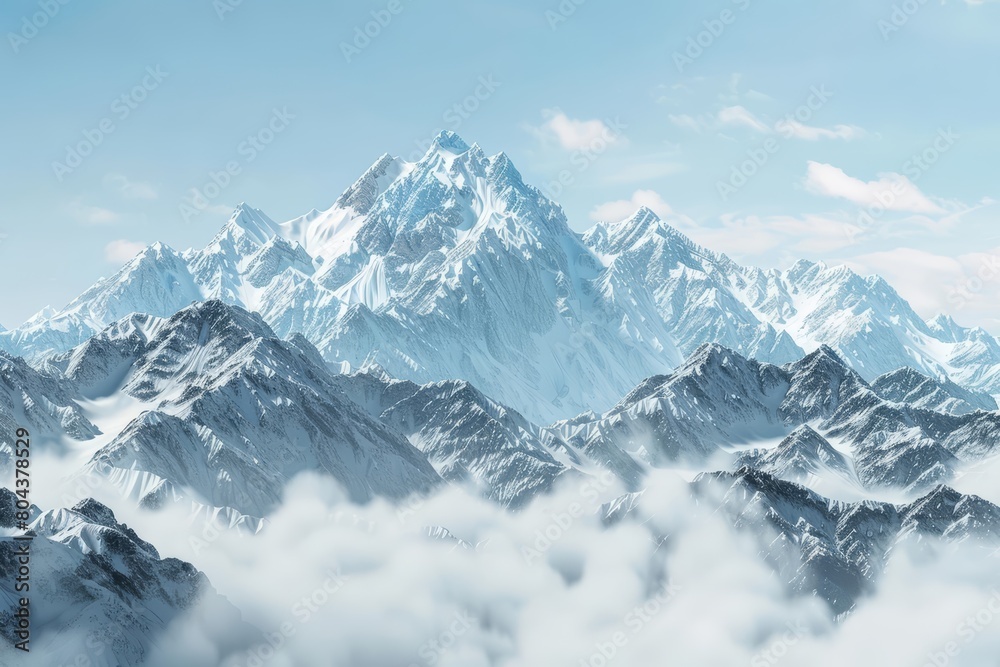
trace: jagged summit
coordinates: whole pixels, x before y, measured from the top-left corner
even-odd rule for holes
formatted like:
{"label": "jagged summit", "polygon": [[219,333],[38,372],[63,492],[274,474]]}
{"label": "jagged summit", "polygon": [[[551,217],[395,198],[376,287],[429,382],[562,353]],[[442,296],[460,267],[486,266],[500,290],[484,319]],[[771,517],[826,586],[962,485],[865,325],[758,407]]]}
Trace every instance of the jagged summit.
{"label": "jagged summit", "polygon": [[117,522],[113,511],[105,505],[91,498],[87,498],[72,507],[72,511],[84,517],[93,523],[108,527],[115,527]]}
{"label": "jagged summit", "polygon": [[837,614],[849,611],[860,598],[871,592],[884,570],[891,552],[906,538],[913,536],[917,545],[941,537],[947,542],[970,541],[992,549],[997,545],[994,527],[1000,519],[1000,508],[975,496],[966,496],[946,487],[938,486],[922,499],[901,505],[870,501],[847,503],[831,501],[799,485],[754,468],[745,467],[734,473],[714,473],[701,476],[693,483],[697,493],[706,495],[719,505],[721,510],[730,516],[737,526],[759,533],[762,525],[767,525],[784,539],[775,540],[771,530],[761,534],[761,547],[773,556],[782,545],[798,553],[798,557],[786,562],[775,559],[781,577],[801,592],[822,597]]}
{"label": "jagged summit", "polygon": [[904,403],[917,407],[957,415],[967,414],[976,410],[994,411],[998,409],[996,400],[988,394],[966,390],[946,378],[936,379],[925,375],[910,367],[905,367],[876,378],[871,384],[873,390],[887,400],[899,403]]}
{"label": "jagged summit", "polygon": [[251,207],[245,203],[240,203],[236,208],[231,216],[227,226],[237,227],[252,237],[257,243],[262,244],[281,233],[279,225],[272,220],[259,209]]}
{"label": "jagged summit", "polygon": [[741,455],[734,466],[738,469],[748,466],[790,481],[807,482],[813,477],[820,477],[832,475],[851,483],[855,481],[851,470],[851,466],[845,456],[832,447],[829,442],[809,425],[805,424],[795,429],[775,448],[768,450],[756,450]]}
{"label": "jagged summit", "polygon": [[958,324],[952,317],[944,314],[940,314],[933,318],[927,321],[927,326],[944,340],[948,342],[959,342],[964,336],[965,329]]}
{"label": "jagged summit", "polygon": [[656,241],[679,244],[689,249],[718,260],[719,256],[699,246],[677,229],[666,222],[649,207],[641,206],[634,214],[623,220],[615,222],[599,222],[584,233],[583,237],[588,244],[603,253],[621,253],[645,242]]}
{"label": "jagged summit", "polygon": [[67,374],[77,383],[130,397],[141,406],[129,423],[92,457],[86,473],[108,477],[126,495],[145,506],[157,506],[177,498],[232,515],[234,520],[263,516],[276,505],[287,481],[306,469],[331,475],[358,502],[381,496],[396,498],[430,489],[440,481],[430,464],[401,436],[365,414],[341,393],[331,372],[312,346],[297,336],[289,341],[280,340],[259,315],[217,300],[191,304],[171,317],[143,327],[140,335],[120,323],[68,354]]}
{"label": "jagged summit", "polygon": [[454,154],[458,154],[466,152],[470,150],[470,146],[457,133],[447,130],[442,130],[435,138],[432,144],[433,148],[450,152]]}
{"label": "jagged summit", "polygon": [[837,367],[845,369],[850,367],[833,348],[826,344],[822,344],[815,350],[807,355],[800,361],[795,364],[798,367],[804,366],[814,368],[818,368],[822,367],[829,368]]}
{"label": "jagged summit", "polygon": [[228,334],[233,331],[245,332],[246,335],[262,338],[275,338],[275,334],[258,313],[249,311],[239,306],[225,303],[217,298],[201,302],[195,302],[174,314],[167,322],[167,327],[176,329],[185,328],[198,331],[197,340],[203,344],[212,336]]}
{"label": "jagged summit", "polygon": [[460,377],[538,421],[559,421],[588,410],[605,411],[645,378],[673,370],[706,342],[717,343],[749,359],[779,365],[801,361],[807,351],[821,350],[869,381],[907,365],[935,379],[946,375],[967,390],[1000,394],[1000,341],[979,329],[963,329],[946,317],[925,323],[886,281],[818,262],[800,261],[784,272],[746,267],[697,244],[645,206],[627,220],[596,225],[583,234],[574,233],[562,208],[524,180],[507,153],[487,157],[481,148],[448,131],[438,134],[425,156],[413,163],[384,154],[328,208],[279,224],[244,203],[205,248],[180,252],[154,244],[111,277],[100,281],[63,309],[42,313],[14,330],[0,332],[0,349],[35,360],[73,348],[111,323],[137,312],[167,318],[194,301],[216,299],[258,312],[279,337],[302,334],[331,362],[355,369],[377,362],[395,377],[423,383]]}

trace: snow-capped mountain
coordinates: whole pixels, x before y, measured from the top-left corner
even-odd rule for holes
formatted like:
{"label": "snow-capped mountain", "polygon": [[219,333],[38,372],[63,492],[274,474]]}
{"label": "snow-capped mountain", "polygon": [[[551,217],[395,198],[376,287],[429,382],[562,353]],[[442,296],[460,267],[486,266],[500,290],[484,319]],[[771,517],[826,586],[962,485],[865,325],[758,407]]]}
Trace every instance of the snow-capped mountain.
{"label": "snow-capped mountain", "polygon": [[777,446],[771,449],[755,450],[741,454],[737,459],[736,468],[750,467],[771,474],[780,479],[796,482],[808,483],[811,477],[821,477],[825,475],[836,475],[849,482],[854,482],[852,465],[844,455],[832,447],[828,441],[806,424],[796,429]]}
{"label": "snow-capped mountain", "polygon": [[171,622],[211,597],[217,622],[229,624],[234,635],[253,632],[241,620],[239,612],[215,592],[205,576],[189,564],[172,558],[162,559],[157,550],[128,527],[118,522],[110,509],[93,500],[85,500],[72,508],[46,511],[31,507],[30,534],[34,536],[30,549],[31,653],[26,654],[13,648],[17,601],[26,594],[15,590],[19,543],[15,541],[15,504],[18,497],[8,489],[0,488],[0,634],[0,662],[7,664],[59,665],[66,664],[87,664],[102,667],[142,664],[159,636]]}
{"label": "snow-capped mountain", "polygon": [[716,342],[749,357],[776,363],[790,362],[802,356],[804,352],[789,335],[764,320],[754,312],[768,307],[781,316],[791,311],[790,298],[777,274],[740,267],[728,258],[698,246],[647,208],[642,208],[631,218],[614,224],[600,223],[584,234],[584,240],[606,268],[597,284],[600,291],[610,299],[632,298],[637,291],[652,297],[655,312],[663,319],[682,354],[688,355],[704,342]]}
{"label": "snow-capped mountain", "polygon": [[908,367],[904,367],[875,379],[871,384],[873,390],[883,398],[893,402],[909,404],[913,407],[922,408],[957,415],[967,414],[977,410],[994,411],[998,409],[997,402],[991,395],[967,390],[945,378],[940,380],[927,377]]}
{"label": "snow-capped mountain", "polygon": [[[870,501],[847,503],[829,500],[803,487],[751,468],[744,468],[734,473],[703,474],[695,483],[696,492],[720,506],[739,528],[746,528],[759,535],[781,577],[799,592],[818,595],[829,603],[837,614],[850,610],[860,596],[873,591],[888,562],[891,552],[905,542],[918,545],[922,539],[939,538],[947,542],[973,541],[982,545],[986,554],[995,549],[1000,539],[996,531],[1000,518],[1000,508],[979,497],[963,495],[945,486],[938,486],[912,503],[900,505]],[[778,540],[764,529],[765,525],[778,535]],[[788,550],[797,557],[785,559]]]}
{"label": "snow-capped mountain", "polygon": [[567,475],[588,476],[609,470],[617,474],[626,485],[636,485],[643,475],[643,468],[624,452],[577,451],[553,431],[535,425],[513,410],[493,400],[465,381],[447,381],[422,385],[390,378],[382,369],[372,368],[366,371],[335,377],[345,394],[386,425],[403,434],[426,455],[444,479],[459,482],[472,482],[481,488],[484,495],[507,507],[516,507],[548,491],[557,480]]}
{"label": "snow-capped mountain", "polygon": [[515,505],[549,489],[555,480],[571,468],[556,458],[571,458],[548,448],[542,438],[541,430],[516,413],[491,400],[465,381],[449,381],[420,386],[408,381],[393,380],[376,368],[365,372],[338,378],[346,393],[378,419],[403,434],[426,455],[444,479],[459,482],[472,481],[482,486],[485,494],[504,505]]}
{"label": "snow-capped mountain", "polygon": [[425,458],[400,435],[373,419],[344,396],[314,348],[300,336],[281,342],[259,316],[216,300],[186,307],[169,319],[132,315],[69,352],[49,359],[48,364],[91,395],[119,393],[134,400],[131,422],[94,455],[88,469],[108,477],[136,501],[152,506],[181,496],[208,507],[235,511],[238,516],[263,517],[277,503],[286,482],[297,473],[308,470],[323,472],[337,479],[356,501],[377,496],[400,498],[427,491],[441,480]]}
{"label": "snow-capped mountain", "polygon": [[536,422],[551,422],[591,409],[603,411],[644,378],[674,369],[703,342],[716,342],[756,360],[783,365],[826,343],[867,381],[907,365],[933,378],[949,377],[968,389],[1000,394],[1000,342],[981,329],[964,329],[945,316],[925,323],[883,279],[861,277],[845,268],[801,261],[785,272],[745,267],[696,244],[647,209],[620,223],[601,223],[582,235],[572,231],[562,209],[524,181],[506,154],[491,156],[445,131],[417,163],[384,155],[329,208],[280,224],[244,204],[204,249],[178,252],[159,243],[148,248],[112,277],[101,280],[62,310],[45,309],[20,327],[0,334],[0,348],[33,360],[69,349],[134,312],[166,318],[193,301],[216,299],[259,312],[281,338],[300,332],[330,361],[355,370],[377,363],[395,377],[423,384],[461,378]]}
{"label": "snow-capped mountain", "polygon": [[[765,470],[789,472],[793,479],[801,479],[803,472],[817,473],[820,465],[845,478],[851,469],[865,488],[896,487],[923,489],[948,480],[962,465],[974,463],[1000,452],[1000,432],[997,413],[977,412],[957,416],[883,399],[831,349],[825,346],[801,360],[780,367],[751,360],[721,346],[706,343],[674,374],[649,378],[604,415],[587,414],[554,427],[564,439],[580,449],[599,443],[614,445],[655,466],[682,464],[704,467],[740,446],[785,439],[774,451],[744,454],[744,462],[758,462]],[[825,443],[798,429],[808,425],[836,445]]]}
{"label": "snow-capped mountain", "polygon": [[13,454],[14,436],[18,428],[27,428],[34,442],[42,446],[59,449],[65,444],[61,439],[67,437],[76,440],[89,440],[99,433],[99,429],[87,419],[76,400],[82,397],[57,377],[35,370],[22,359],[0,353],[0,470],[6,470]]}
{"label": "snow-capped mountain", "polygon": [[[679,359],[662,322],[646,315],[650,304],[636,299],[611,299],[594,288],[604,267],[570,229],[561,209],[523,181],[506,154],[487,157],[478,146],[468,147],[457,135],[443,133],[420,162],[411,165],[385,155],[326,212],[288,223],[285,234],[325,261],[310,285],[302,284],[292,301],[316,301],[325,290],[344,310],[330,326],[328,313],[311,314],[299,325],[329,361],[348,361],[354,366],[377,362],[393,376],[422,383],[457,378],[468,380],[485,393],[535,419],[546,421],[595,405],[610,404],[622,391],[652,370],[668,368]],[[278,322],[275,330],[282,335],[293,330]]]}
{"label": "snow-capped mountain", "polygon": [[[704,473],[690,483],[695,496],[728,518],[737,529],[746,531],[758,538],[763,556],[793,593],[823,598],[835,615],[850,611],[861,597],[874,591],[893,554],[904,546],[922,548],[937,542],[975,544],[987,556],[1000,545],[1000,507],[976,496],[964,495],[941,484],[913,501],[902,505],[876,501],[846,502],[831,500],[803,486],[752,467],[743,467],[733,472]],[[646,492],[627,494],[601,507],[602,518],[609,525],[630,521],[646,524],[657,509],[640,502]],[[802,439],[815,440],[815,434],[801,433]]]}

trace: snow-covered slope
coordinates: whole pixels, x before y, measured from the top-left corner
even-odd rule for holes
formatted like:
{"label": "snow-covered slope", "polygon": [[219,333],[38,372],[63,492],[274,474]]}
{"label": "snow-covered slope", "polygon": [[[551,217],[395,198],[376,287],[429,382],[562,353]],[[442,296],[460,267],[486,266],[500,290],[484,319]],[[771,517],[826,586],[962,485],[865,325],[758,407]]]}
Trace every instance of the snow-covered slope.
{"label": "snow-covered slope", "polygon": [[394,381],[372,369],[368,372],[339,378],[349,396],[358,396],[358,404],[370,406],[373,415],[407,436],[413,444],[426,454],[444,479],[461,482],[472,481],[482,486],[486,495],[505,505],[514,505],[550,488],[555,479],[569,470],[542,442],[539,429],[514,412],[490,400],[465,381],[449,381],[422,386],[406,381]]}
{"label": "snow-covered slope", "polygon": [[392,375],[422,383],[458,378],[467,380],[490,396],[540,421],[569,415],[593,405],[610,405],[621,393],[652,370],[667,369],[679,360],[663,322],[649,315],[648,299],[610,299],[596,288],[604,267],[571,230],[561,209],[523,181],[506,154],[487,157],[478,146],[469,147],[455,135],[443,133],[420,162],[409,165],[385,156],[344,195],[331,211],[286,225],[286,233],[325,261],[312,283],[301,285],[290,301],[341,303],[343,311],[332,318],[332,306],[306,313],[300,324],[278,319],[274,329],[283,336],[298,326],[330,361],[346,361],[355,367],[377,362]]}
{"label": "snow-covered slope", "polygon": [[205,576],[189,564],[172,558],[162,559],[155,548],[117,520],[110,509],[90,499],[71,508],[43,512],[32,506],[29,528],[34,537],[30,547],[31,654],[26,654],[13,648],[17,601],[26,594],[15,590],[19,543],[15,541],[15,505],[17,498],[10,490],[0,487],[0,664],[58,665],[83,664],[104,667],[141,664],[169,624],[199,604],[212,607],[216,622],[228,627],[233,636],[252,632],[242,621],[239,612],[215,592]]}
{"label": "snow-covered slope", "polygon": [[28,429],[32,440],[39,446],[61,449],[64,437],[80,440],[89,440],[98,434],[99,429],[87,419],[76,400],[82,397],[74,388],[48,373],[36,371],[23,360],[0,353],[0,471],[6,471],[13,455],[16,431],[20,428]]}
{"label": "snow-covered slope", "polygon": [[769,473],[780,479],[808,484],[811,479],[828,475],[834,475],[848,482],[855,482],[851,463],[826,440],[808,425],[803,425],[796,429],[776,447],[770,449],[754,450],[741,454],[737,460],[735,468],[751,467]]}
{"label": "snow-covered slope", "polygon": [[561,208],[525,182],[505,153],[491,156],[445,131],[417,163],[384,155],[330,207],[279,225],[258,210],[241,204],[219,234],[203,249],[177,252],[159,243],[149,247],[114,276],[103,279],[62,310],[46,309],[15,330],[0,332],[0,348],[33,360],[70,349],[135,311],[165,318],[194,301],[216,299],[258,312],[280,337],[303,333],[329,361],[354,370],[378,363],[393,376],[423,384],[460,378],[538,423],[556,421],[590,409],[603,411],[644,378],[672,370],[703,343],[714,342],[760,361],[783,365],[826,344],[867,381],[907,365],[934,378],[948,377],[968,389],[1000,394],[1000,342],[982,329],[964,329],[945,316],[925,323],[881,277],[862,277],[845,268],[801,261],[785,271],[748,268],[696,244],[646,208],[622,222],[600,223],[582,235],[572,231]]}
{"label": "snow-covered slope", "polygon": [[535,425],[513,410],[489,398],[466,381],[449,381],[420,385],[390,378],[382,369],[371,368],[367,371],[334,378],[346,394],[386,425],[403,434],[429,458],[443,478],[450,481],[473,482],[488,497],[507,507],[516,507],[549,490],[558,479],[568,475],[586,477],[610,470],[629,486],[637,484],[643,474],[643,468],[623,451],[615,450],[610,457],[599,453],[577,451],[552,431]]}
{"label": "snow-covered slope", "polygon": [[[686,465],[704,468],[723,454],[748,445],[791,437],[772,452],[748,454],[743,459],[767,470],[788,472],[793,479],[802,479],[802,471],[815,472],[820,464],[851,480],[844,467],[853,468],[860,482],[867,488],[894,487],[924,489],[947,480],[963,466],[1000,454],[1000,414],[979,412],[958,416],[884,400],[827,346],[798,361],[781,367],[750,360],[719,345],[704,345],[674,374],[649,378],[605,415],[588,414],[553,427],[573,446],[614,445],[656,466]],[[852,460],[841,460],[820,441],[801,443],[802,431],[792,432],[807,424],[846,451]]]}
{"label": "snow-covered slope", "polygon": [[637,290],[652,296],[655,311],[665,322],[682,353],[688,355],[704,342],[719,343],[748,357],[775,363],[785,363],[801,357],[803,352],[791,337],[760,318],[754,310],[770,307],[780,314],[790,309],[790,299],[776,273],[742,268],[726,257],[699,246],[662,220],[649,208],[642,208],[631,218],[614,224],[600,223],[584,235],[584,240],[606,267],[597,286],[609,299],[633,298]]}
{"label": "snow-covered slope", "polygon": [[277,502],[286,482],[299,471],[314,470],[333,475],[357,501],[379,496],[399,498],[428,490],[441,480],[424,457],[401,436],[369,416],[341,393],[316,351],[301,337],[281,342],[259,316],[215,300],[186,307],[168,320],[132,316],[49,363],[90,392],[119,391],[146,406],[112,441],[95,454],[89,468],[110,478],[134,499],[150,506],[180,496],[212,508],[228,508],[240,514],[262,518]]}
{"label": "snow-covered slope", "polygon": [[904,541],[914,544],[933,538],[954,542],[973,540],[992,550],[1000,543],[1000,508],[976,496],[966,496],[944,486],[938,486],[922,497],[904,506],[875,502],[843,503],[824,498],[799,485],[778,479],[762,471],[744,468],[734,473],[719,473],[702,476],[695,484],[698,493],[715,502],[731,517],[737,527],[748,529],[761,538],[762,546],[781,577],[800,593],[820,595],[836,613],[848,611],[862,595],[873,591],[893,552]]}
{"label": "snow-covered slope", "polygon": [[967,390],[946,379],[937,380],[927,377],[908,367],[904,367],[875,379],[871,384],[873,390],[883,398],[890,401],[909,404],[913,407],[921,408],[958,415],[966,414],[977,410],[994,411],[998,409],[996,400],[988,394]]}

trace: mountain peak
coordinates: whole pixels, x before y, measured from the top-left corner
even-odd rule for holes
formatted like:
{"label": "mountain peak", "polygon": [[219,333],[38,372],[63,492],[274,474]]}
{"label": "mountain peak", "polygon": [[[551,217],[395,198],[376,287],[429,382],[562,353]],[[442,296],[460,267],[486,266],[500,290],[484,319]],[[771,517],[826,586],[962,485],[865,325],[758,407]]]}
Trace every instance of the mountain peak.
{"label": "mountain peak", "polygon": [[447,130],[442,130],[434,140],[432,144],[432,149],[443,150],[457,155],[469,151],[470,147],[457,133]]}
{"label": "mountain peak", "polygon": [[843,361],[838,353],[833,348],[826,344],[821,344],[815,351],[805,357],[803,361],[810,365],[814,365],[823,361],[830,362],[846,368],[847,364]]}
{"label": "mountain peak", "polygon": [[690,356],[680,371],[702,368],[706,366],[727,366],[734,361],[739,367],[751,361],[736,352],[718,343],[703,343]]}
{"label": "mountain peak", "polygon": [[927,321],[928,328],[941,340],[945,342],[955,343],[965,339],[967,331],[950,316],[944,314],[940,314],[932,319]]}
{"label": "mountain peak", "polygon": [[[925,509],[947,509],[952,508],[960,502],[965,496],[953,488],[943,484],[938,484],[929,492],[912,503],[910,507]],[[968,496],[971,498],[978,499],[976,496]]]}
{"label": "mountain peak", "polygon": [[642,206],[630,216],[620,221],[606,221],[599,224],[606,226],[611,233],[616,236],[630,235],[637,230],[644,231],[661,225],[661,219],[651,208]]}
{"label": "mountain peak", "polygon": [[224,230],[240,230],[250,236],[256,241],[262,245],[275,236],[280,235],[280,227],[260,210],[241,202],[235,209]]}
{"label": "mountain peak", "polygon": [[181,310],[170,318],[170,322],[194,320],[201,321],[211,326],[222,325],[235,325],[253,336],[261,338],[274,338],[275,334],[258,314],[235,305],[231,305],[219,300],[209,300],[201,302],[196,302]]}
{"label": "mountain peak", "polygon": [[50,305],[47,305],[40,310],[25,322],[24,326],[32,326],[41,323],[54,317],[58,314],[58,311]]}
{"label": "mountain peak", "polygon": [[800,259],[793,264],[785,273],[788,280],[793,284],[798,282],[807,275],[815,275],[827,269],[825,264],[821,262],[816,262],[804,259]]}
{"label": "mountain peak", "polygon": [[115,527],[117,523],[114,513],[111,509],[90,497],[80,502],[71,509],[73,511],[89,520],[92,523],[106,527]]}
{"label": "mountain peak", "polygon": [[169,264],[173,265],[182,260],[179,253],[169,246],[159,241],[148,246],[142,250],[128,263],[123,268],[120,272],[127,272],[134,269],[149,269]]}
{"label": "mountain peak", "polygon": [[662,219],[648,206],[641,206],[632,217],[634,219],[641,219],[645,220],[649,219],[658,222]]}
{"label": "mountain peak", "polygon": [[716,261],[731,263],[728,259],[700,246],[683,233],[663,220],[657,213],[647,206],[641,206],[633,215],[622,221],[610,223],[605,222],[599,223],[585,233],[584,237],[591,246],[603,252],[617,253],[642,246],[650,240],[678,248],[684,248],[685,253],[689,252]]}
{"label": "mountain peak", "polygon": [[398,176],[401,170],[401,161],[384,152],[379,158],[366,172],[339,197],[334,206],[340,208],[350,208],[360,215],[365,215],[370,211],[382,190]]}
{"label": "mountain peak", "polygon": [[881,376],[876,380],[893,380],[904,381],[911,384],[911,389],[914,384],[918,384],[930,380],[930,378],[920,373],[911,367],[905,366]]}

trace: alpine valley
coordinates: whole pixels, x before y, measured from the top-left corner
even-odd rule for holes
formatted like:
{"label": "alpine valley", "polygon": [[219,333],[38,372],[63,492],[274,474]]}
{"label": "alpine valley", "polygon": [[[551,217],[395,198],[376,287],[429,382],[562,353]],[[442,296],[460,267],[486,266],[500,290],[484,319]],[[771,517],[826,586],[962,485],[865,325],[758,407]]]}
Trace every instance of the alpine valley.
{"label": "alpine valley", "polygon": [[[32,456],[50,456],[72,466],[64,507],[29,509],[37,586],[36,639],[40,642],[71,632],[97,639],[101,658],[87,664],[142,664],[169,624],[205,600],[245,638],[260,635],[193,564],[161,556],[156,548],[88,493],[99,486],[113,491],[124,509],[151,514],[179,508],[253,541],[267,533],[294,478],[319,473],[343,489],[344,503],[412,508],[455,486],[515,517],[567,487],[583,485],[604,495],[589,513],[610,530],[655,524],[644,505],[653,472],[675,471],[695,502],[714,505],[734,528],[761,538],[760,554],[791,596],[820,599],[832,618],[844,619],[875,589],[902,543],[1000,547],[1000,509],[963,486],[1000,456],[1000,341],[982,329],[963,328],[945,314],[925,322],[885,280],[803,260],[783,271],[746,267],[696,244],[648,209],[576,234],[560,206],[524,181],[506,154],[491,155],[445,131],[414,164],[384,154],[328,208],[282,223],[243,203],[206,247],[181,251],[156,243],[61,309],[46,308],[17,328],[0,332],[0,462],[8,490],[0,489],[0,615],[9,622],[17,608],[16,594],[14,432],[19,425],[32,432]],[[461,537],[461,526],[420,526],[431,535],[489,559],[490,542]]]}

